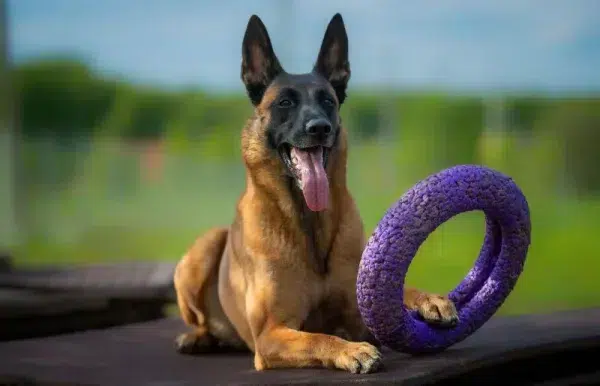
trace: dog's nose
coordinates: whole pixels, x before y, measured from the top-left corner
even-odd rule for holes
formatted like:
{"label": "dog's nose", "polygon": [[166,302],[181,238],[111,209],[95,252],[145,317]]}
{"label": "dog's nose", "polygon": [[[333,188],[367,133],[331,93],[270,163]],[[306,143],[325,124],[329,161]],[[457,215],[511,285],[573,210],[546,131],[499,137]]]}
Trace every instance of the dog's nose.
{"label": "dog's nose", "polygon": [[307,122],[305,128],[306,132],[310,135],[317,135],[321,136],[323,135],[327,135],[331,133],[332,129],[331,125],[329,121],[325,119],[314,119]]}

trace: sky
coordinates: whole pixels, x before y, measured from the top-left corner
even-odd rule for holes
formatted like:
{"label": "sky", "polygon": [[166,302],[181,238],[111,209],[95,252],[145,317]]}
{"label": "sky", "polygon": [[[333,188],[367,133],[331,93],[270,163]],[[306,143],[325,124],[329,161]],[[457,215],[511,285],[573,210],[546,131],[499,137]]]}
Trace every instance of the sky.
{"label": "sky", "polygon": [[167,86],[199,86],[211,89],[241,91],[240,68],[242,38],[250,14],[258,14],[267,27],[280,61],[288,72],[307,72],[312,68],[327,24],[336,11],[344,17],[350,43],[351,85],[370,87],[438,88],[463,90],[522,89],[556,92],[578,90],[600,92],[600,1],[596,0],[443,0],[406,1],[402,0],[240,0],[218,1],[196,0],[8,0],[10,50],[14,61],[19,62],[43,55],[64,54],[75,55],[89,62],[101,73],[123,76],[135,82],[147,82]]}

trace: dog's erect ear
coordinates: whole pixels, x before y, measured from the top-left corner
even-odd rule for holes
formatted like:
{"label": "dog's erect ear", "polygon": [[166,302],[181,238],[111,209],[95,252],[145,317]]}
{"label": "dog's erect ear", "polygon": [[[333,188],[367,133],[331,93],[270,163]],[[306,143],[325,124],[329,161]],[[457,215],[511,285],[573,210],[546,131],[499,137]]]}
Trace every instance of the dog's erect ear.
{"label": "dog's erect ear", "polygon": [[266,27],[258,16],[252,15],[249,20],[243,40],[242,51],[242,55],[241,78],[247,90],[250,99],[254,105],[258,105],[260,102],[266,89],[273,79],[283,71],[279,61],[276,56],[273,49]]}
{"label": "dog's erect ear", "polygon": [[346,89],[350,76],[350,67],[348,57],[348,39],[343,20],[341,15],[337,12],[333,17],[329,23],[323,39],[317,61],[313,70],[325,77],[333,87],[337,95],[340,104],[343,103],[346,97]]}

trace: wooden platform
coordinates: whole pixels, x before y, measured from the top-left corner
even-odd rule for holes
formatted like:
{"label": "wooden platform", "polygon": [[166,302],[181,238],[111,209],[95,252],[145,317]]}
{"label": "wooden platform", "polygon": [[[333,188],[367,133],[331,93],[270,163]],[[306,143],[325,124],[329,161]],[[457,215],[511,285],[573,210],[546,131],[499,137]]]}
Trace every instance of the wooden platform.
{"label": "wooden platform", "polygon": [[581,377],[591,377],[598,381],[597,360],[581,361],[582,357],[592,359],[595,354],[600,354],[600,308],[552,314],[494,318],[467,340],[436,356],[412,357],[385,350],[384,371],[368,375],[356,375],[340,371],[310,369],[254,371],[250,354],[221,354],[193,357],[176,354],[172,339],[185,328],[177,318],[170,318],[124,326],[45,338],[0,343],[0,383],[13,380],[89,385],[134,385],[138,386],[171,385],[310,384],[444,384],[448,383],[490,385],[528,378],[534,384],[577,370]]}
{"label": "wooden platform", "polygon": [[164,317],[165,305],[173,301],[173,277],[174,263],[148,262],[135,262],[131,263],[92,265],[66,268],[62,267],[23,270],[9,267],[0,271],[0,341],[36,337],[108,327],[128,323],[152,320]]}
{"label": "wooden platform", "polygon": [[84,292],[89,295],[98,294],[115,298],[173,298],[173,274],[176,263],[170,262],[157,262],[137,261],[113,264],[99,264],[69,267],[55,267],[36,269],[18,269],[0,271],[0,288],[16,288],[49,292]]}

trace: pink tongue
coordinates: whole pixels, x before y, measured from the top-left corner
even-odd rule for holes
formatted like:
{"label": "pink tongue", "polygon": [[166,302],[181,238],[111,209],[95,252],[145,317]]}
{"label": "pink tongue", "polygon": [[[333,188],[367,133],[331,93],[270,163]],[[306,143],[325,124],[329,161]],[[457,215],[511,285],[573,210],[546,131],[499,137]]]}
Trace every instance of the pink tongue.
{"label": "pink tongue", "polygon": [[292,147],[291,152],[292,161],[296,160],[295,168],[299,171],[301,178],[301,186],[306,203],[309,209],[313,211],[321,211],[327,209],[328,205],[329,191],[328,179],[323,166],[323,148],[319,147],[303,150]]}

